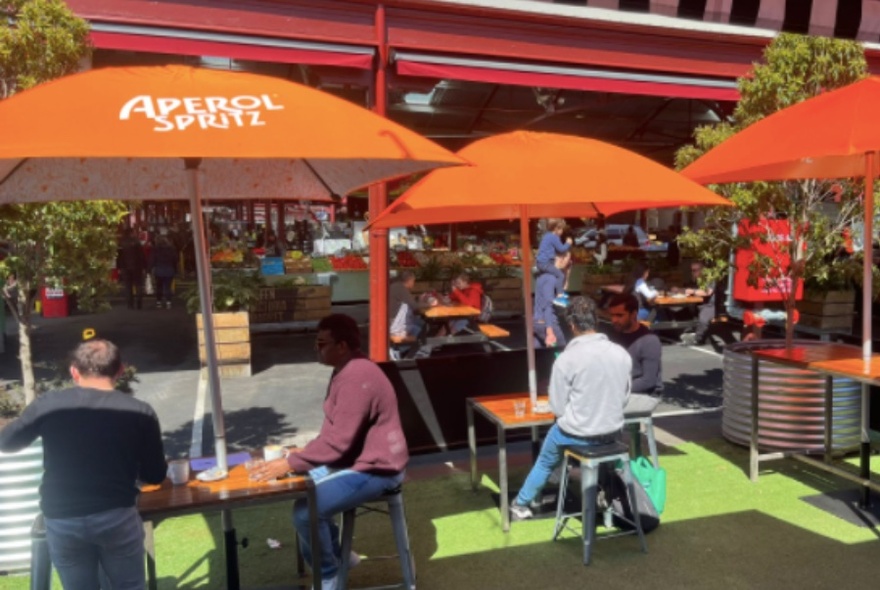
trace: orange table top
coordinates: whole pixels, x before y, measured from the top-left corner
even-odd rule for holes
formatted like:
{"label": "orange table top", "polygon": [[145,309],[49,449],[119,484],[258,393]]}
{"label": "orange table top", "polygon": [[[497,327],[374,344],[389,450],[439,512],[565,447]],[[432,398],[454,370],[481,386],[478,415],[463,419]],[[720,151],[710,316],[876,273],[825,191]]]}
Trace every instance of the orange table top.
{"label": "orange table top", "polygon": [[432,319],[460,318],[471,317],[475,317],[480,315],[481,311],[473,307],[462,305],[437,305],[424,311],[425,317]]}
{"label": "orange table top", "polygon": [[653,305],[660,306],[670,306],[685,305],[700,304],[704,302],[704,298],[697,296],[657,296],[652,302]]}
{"label": "orange table top", "polygon": [[765,350],[752,351],[754,355],[760,359],[849,378],[862,382],[880,384],[880,355],[872,355],[867,364],[863,359],[861,347],[832,343],[818,343],[810,346],[794,346],[790,348],[783,347]]}
{"label": "orange table top", "polygon": [[[540,413],[535,413],[530,403],[530,397],[528,393],[514,393],[470,398],[468,400],[490,420],[506,428],[514,428],[530,426],[536,426],[552,424],[556,418],[552,412]],[[523,416],[518,418],[515,414],[514,401],[525,401],[525,412]],[[541,402],[550,402],[547,395],[539,395],[537,399]]]}
{"label": "orange table top", "polygon": [[249,480],[244,465],[237,465],[230,470],[227,478],[219,481],[211,482],[203,482],[193,478],[185,485],[172,485],[168,478],[159,486],[144,486],[138,500],[138,511],[147,520],[156,518],[200,512],[213,509],[229,509],[246,505],[284,500],[290,498],[304,495],[310,486],[311,478],[302,475],[290,476],[272,483],[264,482],[256,482]]}

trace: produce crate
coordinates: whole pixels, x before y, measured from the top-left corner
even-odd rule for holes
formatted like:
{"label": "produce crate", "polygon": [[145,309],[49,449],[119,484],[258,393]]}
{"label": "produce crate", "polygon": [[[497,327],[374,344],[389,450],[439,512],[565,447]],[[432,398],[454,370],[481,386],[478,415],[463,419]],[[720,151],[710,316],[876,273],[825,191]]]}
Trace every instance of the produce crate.
{"label": "produce crate", "polygon": [[[218,360],[220,375],[226,377],[251,376],[251,355],[249,321],[248,312],[224,312],[213,314],[214,332],[217,349]],[[199,353],[199,357],[203,368],[207,362],[202,315],[196,314]]]}
{"label": "produce crate", "polygon": [[250,319],[253,324],[290,322],[295,321],[314,321],[319,320],[331,313],[331,305],[332,287],[323,285],[310,285],[290,287],[261,287],[258,300],[250,311]]}
{"label": "produce crate", "polygon": [[802,301],[797,302],[796,306],[799,312],[799,324],[808,327],[823,330],[838,329],[848,333],[852,328],[855,310],[855,291],[833,291],[821,293],[807,291]]}

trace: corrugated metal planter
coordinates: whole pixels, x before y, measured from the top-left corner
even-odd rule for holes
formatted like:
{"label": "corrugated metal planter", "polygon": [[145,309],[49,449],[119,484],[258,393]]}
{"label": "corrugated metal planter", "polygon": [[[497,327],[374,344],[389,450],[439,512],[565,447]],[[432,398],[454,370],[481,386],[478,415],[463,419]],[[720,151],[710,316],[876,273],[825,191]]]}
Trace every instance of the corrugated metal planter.
{"label": "corrugated metal planter", "polygon": [[30,535],[31,527],[39,511],[39,488],[43,472],[43,454],[42,441],[39,439],[30,446],[16,453],[0,453],[0,573],[21,571],[29,569],[31,554]]}
{"label": "corrugated metal planter", "polygon": [[[759,447],[763,450],[812,450],[821,451],[824,447],[825,420],[824,411],[825,378],[813,372],[760,361],[759,366]],[[745,446],[749,446],[751,433],[751,355],[747,353],[752,350],[784,347],[784,342],[779,340],[760,340],[733,344],[726,347],[723,362],[724,371],[722,433],[727,440]],[[861,385],[849,379],[835,378],[833,382],[832,439],[832,450],[839,453],[857,448],[860,438]],[[822,343],[814,341],[799,340],[794,342],[799,346],[814,346]]]}

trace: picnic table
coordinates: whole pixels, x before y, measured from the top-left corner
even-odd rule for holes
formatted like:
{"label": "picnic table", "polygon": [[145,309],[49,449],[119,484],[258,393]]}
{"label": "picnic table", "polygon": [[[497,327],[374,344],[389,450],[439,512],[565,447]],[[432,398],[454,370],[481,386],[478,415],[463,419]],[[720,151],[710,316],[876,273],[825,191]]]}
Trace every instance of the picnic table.
{"label": "picnic table", "polygon": [[[698,324],[698,306],[704,303],[704,298],[700,296],[679,294],[664,294],[656,297],[651,303],[655,310],[666,310],[672,313],[676,313],[686,309],[690,311],[690,319],[680,319],[670,316],[662,320],[651,321],[650,326],[652,330],[684,330],[695,329]],[[612,295],[623,293],[625,288],[624,284],[608,284],[600,288],[603,294]],[[608,318],[600,317],[604,322]]]}

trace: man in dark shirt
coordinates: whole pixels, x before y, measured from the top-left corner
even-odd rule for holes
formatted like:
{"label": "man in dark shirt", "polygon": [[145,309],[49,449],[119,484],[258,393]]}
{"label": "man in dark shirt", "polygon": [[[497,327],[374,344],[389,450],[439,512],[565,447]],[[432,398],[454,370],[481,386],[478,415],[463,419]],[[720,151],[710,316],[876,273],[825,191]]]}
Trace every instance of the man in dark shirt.
{"label": "man in dark shirt", "polygon": [[691,280],[688,285],[683,291],[684,295],[703,297],[704,302],[697,307],[697,326],[694,333],[684,333],[681,337],[682,343],[688,345],[701,345],[705,343],[711,323],[716,314],[715,283],[709,283],[701,286],[702,281],[703,263],[699,261],[692,261],[691,266]]}
{"label": "man in dark shirt", "polygon": [[638,321],[638,302],[634,295],[622,294],[613,296],[609,303],[609,311],[614,332],[609,338],[627,350],[632,358],[632,393],[654,393],[662,390],[661,360],[662,348],[658,337]]}
{"label": "man in dark shirt", "polygon": [[123,281],[129,310],[136,306],[141,310],[144,291],[144,282],[147,263],[143,247],[131,228],[126,228],[120,242],[117,257],[117,265]]}
{"label": "man in dark shirt", "polygon": [[[255,478],[265,481],[284,476],[288,471],[310,474],[316,483],[322,567],[322,589],[336,590],[339,560],[350,556],[340,556],[339,531],[335,519],[336,515],[378,497],[401,484],[409,455],[398,411],[397,396],[391,383],[379,367],[363,355],[360,349],[360,333],[354,318],[341,314],[333,314],[319,321],[316,344],[320,363],[334,367],[323,408],[325,416],[318,436],[301,449],[291,449],[286,457],[269,462],[255,472]],[[311,552],[308,507],[305,499],[294,504],[294,522],[306,560],[311,561]]]}
{"label": "man in dark shirt", "polygon": [[71,355],[70,372],[76,387],[45,394],[28,406],[19,418],[0,431],[0,450],[7,452],[19,451],[41,436],[44,450],[44,473],[40,491],[50,557],[65,589],[98,588],[99,565],[115,589],[143,589],[145,582],[143,525],[136,508],[137,482],[161,483],[167,470],[158,418],[149,405],[113,388],[123,369],[118,348],[109,341],[97,339],[81,343]]}

